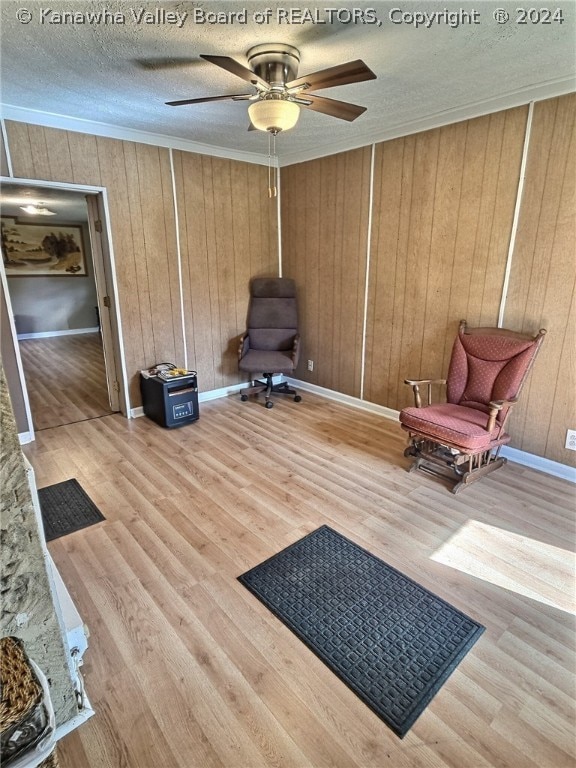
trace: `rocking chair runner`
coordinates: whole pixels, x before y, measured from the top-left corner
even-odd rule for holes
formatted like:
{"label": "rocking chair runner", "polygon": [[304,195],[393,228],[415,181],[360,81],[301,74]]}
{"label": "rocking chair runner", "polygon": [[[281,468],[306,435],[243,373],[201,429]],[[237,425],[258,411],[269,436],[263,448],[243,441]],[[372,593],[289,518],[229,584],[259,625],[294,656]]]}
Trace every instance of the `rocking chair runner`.
{"label": "rocking chair runner", "polygon": [[[401,427],[409,433],[409,445],[404,455],[415,459],[409,470],[423,469],[431,473],[458,479],[451,492],[458,493],[463,487],[506,464],[506,459],[499,456],[501,447],[510,441],[510,435],[505,432],[505,425],[546,333],[542,328],[535,337],[500,328],[468,328],[463,320],[454,344],[447,380],[404,380],[414,389],[415,407],[404,408],[400,414]],[[433,384],[446,384],[447,403],[431,404]],[[423,407],[420,389],[425,384],[427,388],[427,404]]]}

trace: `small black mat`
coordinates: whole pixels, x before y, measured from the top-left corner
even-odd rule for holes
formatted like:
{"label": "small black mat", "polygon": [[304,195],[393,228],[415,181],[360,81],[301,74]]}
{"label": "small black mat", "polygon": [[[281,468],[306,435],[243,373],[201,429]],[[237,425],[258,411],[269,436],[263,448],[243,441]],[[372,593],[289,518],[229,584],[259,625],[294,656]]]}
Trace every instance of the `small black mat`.
{"label": "small black mat", "polygon": [[106,519],[75,478],[37,490],[43,520],[46,542],[92,525]]}
{"label": "small black mat", "polygon": [[451,673],[483,632],[484,627],[362,548],[327,526],[323,526],[239,577],[240,582],[250,590],[279,618],[399,736],[403,737]]}

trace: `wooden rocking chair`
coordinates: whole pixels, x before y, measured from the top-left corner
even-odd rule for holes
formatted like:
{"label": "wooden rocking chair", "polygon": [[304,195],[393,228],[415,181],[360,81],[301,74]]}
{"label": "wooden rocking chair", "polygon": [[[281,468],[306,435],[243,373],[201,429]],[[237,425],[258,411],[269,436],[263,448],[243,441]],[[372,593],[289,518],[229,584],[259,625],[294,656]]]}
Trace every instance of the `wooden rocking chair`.
{"label": "wooden rocking chair", "polygon": [[[546,333],[542,328],[535,337],[500,328],[467,328],[466,321],[462,321],[454,345],[447,379],[404,380],[413,388],[415,407],[404,408],[400,414],[401,427],[409,433],[409,443],[404,455],[415,459],[408,471],[419,469],[458,480],[451,491],[456,494],[464,487],[506,464],[506,459],[498,455],[502,446],[509,442],[511,436],[505,432],[505,425]],[[446,385],[446,403],[432,404],[432,387],[436,384]],[[427,386],[427,404],[423,406],[419,388]]]}

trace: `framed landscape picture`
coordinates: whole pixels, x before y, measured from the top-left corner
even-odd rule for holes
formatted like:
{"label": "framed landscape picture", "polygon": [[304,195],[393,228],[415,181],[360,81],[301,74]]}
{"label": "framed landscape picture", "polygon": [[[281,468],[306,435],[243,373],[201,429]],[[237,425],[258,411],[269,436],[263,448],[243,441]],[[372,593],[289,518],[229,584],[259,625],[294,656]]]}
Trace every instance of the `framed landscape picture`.
{"label": "framed landscape picture", "polygon": [[0,221],[3,262],[7,276],[87,276],[86,258],[81,227],[72,225],[66,226],[55,225],[48,223],[22,223],[14,218],[2,217]]}

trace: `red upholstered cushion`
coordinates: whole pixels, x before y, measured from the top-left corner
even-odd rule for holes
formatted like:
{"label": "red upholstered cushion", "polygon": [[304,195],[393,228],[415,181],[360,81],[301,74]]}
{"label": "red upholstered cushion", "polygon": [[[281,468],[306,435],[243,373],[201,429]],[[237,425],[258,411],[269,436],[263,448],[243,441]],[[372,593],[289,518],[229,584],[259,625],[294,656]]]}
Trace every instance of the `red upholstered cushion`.
{"label": "red upholstered cushion", "polygon": [[[484,408],[493,400],[504,400],[516,398],[521,384],[534,353],[535,344],[533,340],[520,339],[494,334],[467,335],[460,333],[454,345],[447,381],[447,399],[449,403],[457,403],[473,408]],[[498,414],[498,420],[503,421],[508,409],[504,409]]]}
{"label": "red upholstered cushion", "polygon": [[499,426],[495,428],[491,434],[486,431],[486,426],[488,419],[487,414],[477,409],[448,403],[428,406],[421,408],[411,407],[403,409],[400,414],[400,421],[405,428],[431,438],[441,443],[446,442],[456,445],[465,451],[480,452],[491,447],[497,439],[498,445],[509,442],[509,435],[503,433],[497,438]]}

